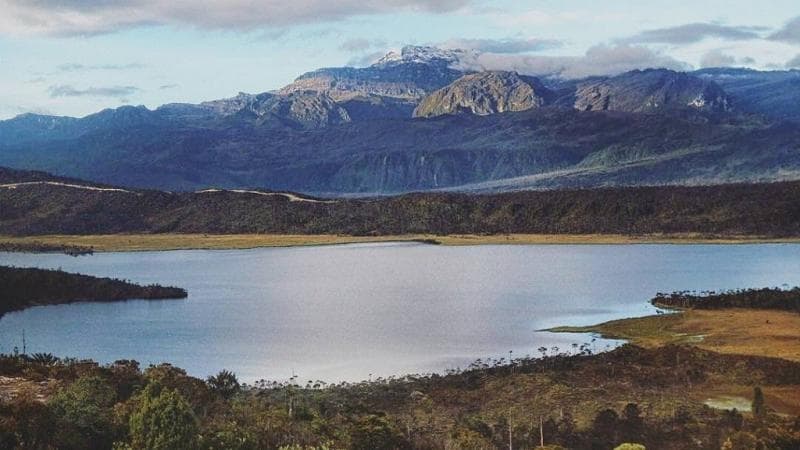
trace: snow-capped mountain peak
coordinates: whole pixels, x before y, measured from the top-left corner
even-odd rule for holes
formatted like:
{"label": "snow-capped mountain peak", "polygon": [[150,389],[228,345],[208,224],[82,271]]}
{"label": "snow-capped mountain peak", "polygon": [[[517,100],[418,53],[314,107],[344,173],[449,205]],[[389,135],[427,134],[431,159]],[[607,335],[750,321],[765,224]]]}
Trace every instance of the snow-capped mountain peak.
{"label": "snow-capped mountain peak", "polygon": [[414,63],[423,64],[439,64],[453,65],[459,62],[469,51],[458,49],[445,49],[429,46],[419,46],[409,45],[403,47],[400,52],[395,51],[391,51],[377,61],[374,65],[379,66]]}

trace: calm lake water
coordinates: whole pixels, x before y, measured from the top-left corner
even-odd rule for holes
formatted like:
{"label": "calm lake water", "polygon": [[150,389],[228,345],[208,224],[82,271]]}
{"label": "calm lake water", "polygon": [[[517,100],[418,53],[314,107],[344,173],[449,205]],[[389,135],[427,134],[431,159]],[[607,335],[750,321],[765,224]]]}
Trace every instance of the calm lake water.
{"label": "calm lake water", "polygon": [[[28,352],[44,352],[111,362],[117,359],[135,359],[144,364],[168,361],[197,376],[206,376],[226,367],[247,382],[259,379],[284,380],[296,373],[300,379],[353,380],[410,373],[437,372],[466,365],[478,358],[534,354],[539,346],[570,348],[572,343],[588,342],[589,336],[545,333],[537,330],[558,325],[586,325],[611,319],[653,312],[647,301],[658,291],[722,289],[790,285],[800,285],[800,245],[557,245],[448,247],[401,243],[249,250],[109,253],[80,257],[0,253],[0,263],[28,267],[57,268],[74,272],[183,287],[190,292],[187,300],[141,301],[36,307],[0,318],[0,352],[11,352],[25,330]],[[605,348],[607,341],[594,343],[597,350]]]}

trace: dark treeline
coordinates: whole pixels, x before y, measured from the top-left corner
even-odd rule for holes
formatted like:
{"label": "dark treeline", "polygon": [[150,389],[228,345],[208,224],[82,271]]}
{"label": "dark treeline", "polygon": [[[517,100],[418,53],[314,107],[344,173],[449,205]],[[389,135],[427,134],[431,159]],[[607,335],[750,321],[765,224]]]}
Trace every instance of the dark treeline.
{"label": "dark treeline", "polygon": [[29,389],[0,402],[0,448],[71,449],[238,449],[326,450],[497,449],[514,448],[535,448],[543,440],[547,449],[608,450],[624,443],[641,443],[648,449],[796,449],[800,443],[800,420],[773,413],[760,388],[754,389],[754,414],[715,410],[690,396],[724,380],[732,384],[778,387],[800,383],[800,365],[785,360],[717,354],[689,347],[650,349],[627,346],[599,355],[557,352],[541,358],[478,364],[463,372],[331,385],[314,381],[301,386],[294,381],[241,385],[234,374],[224,371],[203,381],[167,364],[141,369],[136,361],[119,361],[104,367],[88,361],[60,360],[49,354],[0,356],[0,375],[38,381],[39,398]]}
{"label": "dark treeline", "polygon": [[141,286],[120,280],[69,273],[64,271],[0,266],[0,315],[31,306],[68,303],[79,301],[113,301],[133,299],[167,299],[184,298],[188,295],[185,290],[173,287],[164,287],[159,285]]}
{"label": "dark treeline", "polygon": [[61,253],[73,256],[91,255],[94,251],[89,247],[60,244],[53,244],[37,242],[0,242],[0,252],[40,253]]}
{"label": "dark treeline", "polygon": [[523,192],[477,195],[449,193],[423,193],[371,199],[340,199],[329,202],[291,201],[286,196],[237,193],[224,191],[201,193],[171,193],[156,191],[117,192],[87,190],[47,185],[37,185],[0,190],[0,234],[16,235],[126,233],[216,233],[341,234],[351,235],[544,233],[549,234],[619,234],[694,233],[712,235],[754,235],[768,237],[800,237],[800,181],[766,184],[745,184],[693,187],[641,187]]}
{"label": "dark treeline", "polygon": [[699,293],[683,291],[669,294],[660,293],[650,302],[656,306],[671,308],[689,309],[693,308],[702,309],[745,308],[782,310],[800,312],[800,286],[787,290],[775,288],[749,289],[735,290],[723,292],[703,292]]}

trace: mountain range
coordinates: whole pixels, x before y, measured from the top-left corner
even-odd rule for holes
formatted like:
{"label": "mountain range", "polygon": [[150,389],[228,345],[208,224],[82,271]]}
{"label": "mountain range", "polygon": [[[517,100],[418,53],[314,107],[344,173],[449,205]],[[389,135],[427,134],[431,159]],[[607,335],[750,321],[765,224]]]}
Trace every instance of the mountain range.
{"label": "mountain range", "polygon": [[26,114],[0,122],[0,164],[16,168],[44,170],[60,175],[131,187],[182,190],[253,187],[332,195],[368,195],[430,190],[487,191],[619,185],[708,184],[744,181],[770,181],[800,179],[800,71],[761,71],[723,68],[684,72],[661,69],[638,70],[613,76],[573,80],[530,76],[514,72],[477,70],[464,62],[472,57],[469,51],[406,46],[400,53],[390,53],[368,67],[325,68],[304,74],[280,90],[193,104],[167,104],[152,110],[139,106],[125,106],[78,118]]}

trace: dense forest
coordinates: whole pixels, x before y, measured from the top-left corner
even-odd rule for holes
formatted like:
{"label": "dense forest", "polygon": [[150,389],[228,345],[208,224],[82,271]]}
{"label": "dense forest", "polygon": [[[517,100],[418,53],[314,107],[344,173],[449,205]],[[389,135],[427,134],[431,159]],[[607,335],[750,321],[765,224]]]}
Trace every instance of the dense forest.
{"label": "dense forest", "polygon": [[769,288],[736,290],[721,292],[703,292],[699,293],[684,291],[668,294],[660,293],[650,302],[654,305],[660,307],[686,309],[692,308],[703,309],[746,308],[782,310],[800,312],[800,286],[792,289]]}
{"label": "dense forest", "polygon": [[[215,233],[341,234],[352,235],[544,233],[549,234],[615,234],[696,233],[714,235],[752,235],[768,237],[800,237],[800,182],[683,187],[673,186],[588,189],[548,191],[524,191],[500,194],[421,193],[379,198],[325,200],[295,196],[291,194],[223,191],[180,193],[79,188],[41,182],[10,188],[0,188],[0,234],[15,235],[139,233]],[[5,169],[4,179],[19,183],[33,178],[41,181],[42,173],[18,172]]]}
{"label": "dense forest", "polygon": [[113,301],[133,299],[174,299],[187,297],[187,291],[173,287],[164,287],[159,285],[141,286],[120,280],[95,277],[56,270],[49,270],[29,268],[20,268],[0,266],[0,315],[31,306],[68,303],[79,301]]}
{"label": "dense forest", "polygon": [[[89,361],[61,360],[49,354],[0,356],[0,375],[19,383],[34,382],[0,403],[0,447],[34,449],[275,449],[296,450],[487,449],[524,448],[608,450],[615,448],[642,449],[625,443],[645,445],[647,449],[796,449],[800,444],[800,419],[776,413],[765,398],[765,391],[800,384],[800,364],[783,360],[718,354],[689,347],[671,347],[649,350],[629,345],[593,356],[586,346],[572,352],[553,349],[539,358],[477,362],[467,369],[443,375],[426,375],[348,384],[269,382],[242,385],[232,373],[224,371],[204,381],[187,375],[183,370],[165,364],[141,369],[135,361],[118,361],[105,367]],[[698,397],[721,381],[749,386],[752,412],[711,409]]]}

